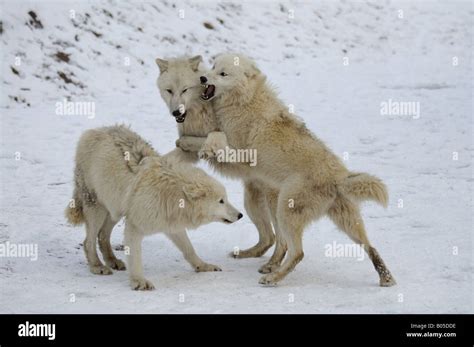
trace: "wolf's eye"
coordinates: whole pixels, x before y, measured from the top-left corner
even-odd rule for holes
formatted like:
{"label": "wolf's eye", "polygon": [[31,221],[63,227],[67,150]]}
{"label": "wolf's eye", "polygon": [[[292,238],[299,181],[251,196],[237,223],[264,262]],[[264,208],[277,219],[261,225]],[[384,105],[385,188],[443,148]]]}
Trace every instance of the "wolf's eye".
{"label": "wolf's eye", "polygon": [[170,89],[166,89],[166,90],[169,94],[173,94],[172,90]]}
{"label": "wolf's eye", "polygon": [[228,76],[228,74],[224,72],[221,72],[220,75],[221,76],[226,77],[224,76]]}
{"label": "wolf's eye", "polygon": [[214,70],[216,65],[214,64],[212,68],[210,69],[213,70]]}
{"label": "wolf's eye", "polygon": [[222,199],[218,202],[221,204],[224,204],[224,199]]}
{"label": "wolf's eye", "polygon": [[189,89],[187,88],[183,90],[182,89],[182,94],[183,94]]}

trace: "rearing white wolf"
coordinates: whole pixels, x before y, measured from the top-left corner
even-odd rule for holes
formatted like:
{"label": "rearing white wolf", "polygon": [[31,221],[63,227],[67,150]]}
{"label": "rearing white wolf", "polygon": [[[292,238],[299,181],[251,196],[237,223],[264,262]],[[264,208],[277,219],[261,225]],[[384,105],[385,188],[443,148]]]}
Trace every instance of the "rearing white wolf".
{"label": "rearing white wolf", "polygon": [[[156,62],[160,70],[160,75],[157,81],[158,88],[163,99],[176,120],[180,137],[186,136],[186,143],[178,143],[181,148],[177,148],[167,155],[177,156],[183,160],[190,162],[199,160],[195,149],[201,148],[199,156],[205,158],[212,157],[214,151],[212,138],[216,138],[216,143],[221,143],[221,137],[223,133],[219,132],[211,103],[205,101],[201,99],[203,88],[200,83],[200,77],[205,71],[199,67],[203,57],[199,55],[191,58],[185,57],[165,60],[158,58]],[[210,159],[210,163],[216,171],[228,177],[242,179],[244,186],[244,204],[248,215],[257,228],[259,235],[259,242],[251,248],[232,253],[235,258],[260,257],[274,244],[275,238],[272,227],[271,219],[265,196],[277,195],[277,192],[269,188],[261,181],[247,178],[245,171],[236,166],[227,165],[215,159]],[[202,146],[207,135],[206,147]]]}
{"label": "rearing white wolf", "polygon": [[[396,282],[378,252],[369,241],[360,212],[360,201],[372,200],[386,207],[388,203],[388,194],[385,184],[377,177],[364,173],[356,173],[349,171],[341,160],[296,117],[288,111],[287,107],[279,98],[267,81],[265,76],[251,59],[237,54],[222,54],[216,58],[214,68],[199,79],[206,86],[201,98],[212,103],[220,130],[225,133],[226,141],[222,141],[221,148],[229,147],[244,149],[251,148],[258,151],[258,165],[250,169],[245,165],[248,177],[263,181],[274,189],[278,190],[278,200],[268,199],[278,238],[275,253],[284,256],[283,245],[287,248],[287,254],[283,261],[261,278],[260,283],[266,285],[274,285],[283,279],[303,258],[303,232],[311,222],[315,221],[326,215],[355,242],[361,245],[369,256],[379,276],[380,286],[393,286]],[[241,167],[241,163],[227,165]]]}

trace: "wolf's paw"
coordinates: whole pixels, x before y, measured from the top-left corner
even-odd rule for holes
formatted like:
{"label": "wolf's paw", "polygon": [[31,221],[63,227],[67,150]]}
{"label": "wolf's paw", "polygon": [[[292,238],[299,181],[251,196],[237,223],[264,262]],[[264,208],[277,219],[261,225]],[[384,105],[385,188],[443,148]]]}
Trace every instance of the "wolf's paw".
{"label": "wolf's paw", "polygon": [[250,258],[258,258],[262,256],[267,251],[269,247],[255,247],[255,246],[246,250],[242,250],[236,249],[228,254],[231,258],[239,259]]}
{"label": "wolf's paw", "polygon": [[99,275],[109,275],[113,274],[112,270],[108,267],[103,265],[100,265],[96,266],[91,266],[90,269],[91,273]]}
{"label": "wolf's paw", "polygon": [[201,149],[198,153],[198,157],[201,159],[205,160],[216,157],[217,155],[217,150],[207,146],[202,148]]}
{"label": "wolf's paw", "polygon": [[130,284],[132,289],[135,290],[147,291],[148,290],[154,290],[155,288],[152,282],[151,282],[144,278],[136,278],[130,280]]}
{"label": "wolf's paw", "polygon": [[259,273],[266,274],[270,273],[275,272],[276,268],[277,270],[279,266],[279,264],[271,263],[267,263],[263,265],[258,269],[258,271]]}
{"label": "wolf's paw", "polygon": [[235,251],[234,249],[234,251],[229,253],[228,255],[232,258],[236,259],[240,259],[256,257],[260,257],[261,255],[254,251],[241,250]]}
{"label": "wolf's paw", "polygon": [[222,270],[219,266],[211,264],[205,263],[201,264],[199,264],[199,265],[195,267],[195,271],[197,272],[201,272],[218,271],[222,271]]}
{"label": "wolf's paw", "polygon": [[275,275],[274,277],[274,273],[270,273],[270,274],[265,275],[260,278],[259,283],[267,287],[274,287],[276,286],[278,281],[277,280]]}
{"label": "wolf's paw", "polygon": [[208,134],[208,135],[206,140],[199,151],[198,150],[198,155],[200,159],[207,159],[214,158],[218,156],[219,151],[224,150],[229,146],[226,136],[223,132],[212,132]]}
{"label": "wolf's paw", "polygon": [[379,284],[383,287],[389,287],[393,286],[397,284],[394,278],[391,275],[384,278],[381,278]]}
{"label": "wolf's paw", "polygon": [[184,141],[180,138],[178,138],[175,142],[176,147],[179,148],[184,151],[189,151],[189,149],[186,145],[186,142]]}
{"label": "wolf's paw", "polygon": [[122,260],[116,259],[111,259],[107,261],[106,260],[107,265],[111,268],[115,270],[122,271],[126,270],[126,266],[124,262]]}

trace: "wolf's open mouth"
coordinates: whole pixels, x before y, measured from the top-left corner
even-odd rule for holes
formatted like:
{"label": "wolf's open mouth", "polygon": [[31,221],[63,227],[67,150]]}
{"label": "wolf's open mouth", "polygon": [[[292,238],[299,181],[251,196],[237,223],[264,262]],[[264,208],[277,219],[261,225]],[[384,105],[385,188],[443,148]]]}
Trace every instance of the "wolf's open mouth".
{"label": "wolf's open mouth", "polygon": [[210,100],[213,96],[214,98],[215,92],[215,85],[209,84],[201,95],[201,98],[204,100]]}
{"label": "wolf's open mouth", "polygon": [[175,117],[176,122],[179,123],[183,123],[185,120],[187,112],[184,113],[180,115]]}

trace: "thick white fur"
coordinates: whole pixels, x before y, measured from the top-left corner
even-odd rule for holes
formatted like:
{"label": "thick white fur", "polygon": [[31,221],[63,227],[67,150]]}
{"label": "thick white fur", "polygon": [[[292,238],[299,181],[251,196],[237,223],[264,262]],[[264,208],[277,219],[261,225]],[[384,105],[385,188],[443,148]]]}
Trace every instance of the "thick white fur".
{"label": "thick white fur", "polygon": [[[225,189],[221,184],[201,170],[190,165],[177,161],[174,157],[163,158],[144,140],[125,126],[113,126],[89,130],[82,135],[77,146],[73,202],[66,210],[66,216],[72,224],[86,223],[86,238],[84,242],[84,248],[91,272],[97,274],[112,274],[111,269],[124,270],[126,265],[114,256],[110,242],[110,235],[114,226],[122,217],[126,217],[125,238],[126,252],[130,254],[128,259],[131,285],[133,289],[146,290],[153,289],[153,284],[144,277],[141,259],[141,242],[144,236],[163,231],[175,244],[196,271],[221,271],[218,266],[206,263],[197,256],[186,234],[186,229],[194,229],[202,225],[216,221],[221,222],[234,222],[243,216],[227,201]],[[97,239],[107,267],[103,265],[98,256],[96,247]]]}
{"label": "thick white fur", "polygon": [[230,253],[234,258],[258,257],[264,254],[274,243],[275,238],[272,226],[266,195],[274,193],[264,182],[249,178],[245,167],[241,167],[219,162],[213,157],[226,139],[222,132],[217,131],[218,127],[213,110],[212,103],[204,101],[200,98],[203,89],[198,78],[206,72],[200,64],[202,60],[201,55],[190,58],[185,57],[170,59],[157,59],[156,62],[160,70],[160,74],[157,83],[161,96],[169,108],[170,113],[177,110],[181,104],[182,110],[186,112],[185,122],[177,124],[179,136],[176,149],[167,154],[166,157],[171,156],[179,160],[191,163],[197,162],[198,158],[210,158],[209,163],[217,172],[227,177],[241,179],[244,186],[244,200],[245,208],[249,217],[255,225],[259,234],[259,240],[257,244],[250,248]]}
{"label": "thick white fur", "polygon": [[[369,243],[359,211],[359,201],[371,199],[386,207],[388,196],[385,186],[381,180],[367,174],[351,173],[326,145],[307,129],[304,123],[290,113],[267,82],[266,78],[253,61],[241,55],[233,54],[225,54],[216,58],[214,69],[206,74],[207,84],[215,86],[215,93],[212,102],[219,128],[228,138],[221,145],[241,149],[257,150],[258,165],[250,168],[247,164],[237,163],[233,165],[236,171],[240,170],[248,179],[264,182],[276,193],[266,199],[269,203],[277,233],[277,244],[274,255],[262,270],[269,273],[261,278],[260,283],[267,285],[274,285],[289,273],[303,257],[302,237],[304,229],[312,222],[327,214],[338,227],[347,233],[350,238],[364,247],[372,261],[380,277],[380,285],[387,286],[394,285],[395,281],[376,250]],[[286,258],[281,264],[286,251]]]}

